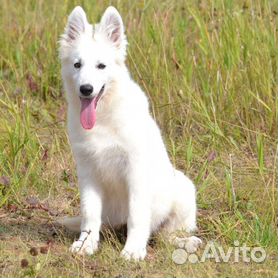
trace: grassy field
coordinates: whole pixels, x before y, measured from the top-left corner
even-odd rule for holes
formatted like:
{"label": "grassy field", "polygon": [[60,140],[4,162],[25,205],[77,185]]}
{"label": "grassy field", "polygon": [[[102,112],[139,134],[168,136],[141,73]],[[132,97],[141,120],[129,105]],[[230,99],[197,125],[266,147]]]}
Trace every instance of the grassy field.
{"label": "grassy field", "polygon": [[[222,0],[154,1],[74,1],[36,0],[16,1],[0,0],[0,218],[0,277],[7,277],[166,277],[271,277],[277,275],[277,190],[276,186],[277,150],[277,59],[278,1],[255,0],[237,1]],[[139,263],[125,261],[118,257],[125,238],[123,231],[104,231],[100,251],[92,257],[74,256],[67,251],[75,236],[55,224],[56,217],[78,214],[79,199],[75,168],[66,133],[66,105],[62,88],[57,50],[57,41],[64,28],[69,13],[76,4],[81,4],[87,12],[90,20],[96,22],[109,4],[113,4],[122,14],[129,42],[127,62],[133,77],[146,92],[150,100],[152,113],[161,128],[168,151],[173,163],[195,181],[198,192],[198,234],[205,243],[197,255],[201,256],[207,241],[214,241],[226,250],[238,239],[240,246],[263,247],[268,257],[261,263],[231,260],[227,263],[210,260],[194,264],[187,262],[181,266],[172,261],[173,248],[159,236],[151,240],[146,260]]]}

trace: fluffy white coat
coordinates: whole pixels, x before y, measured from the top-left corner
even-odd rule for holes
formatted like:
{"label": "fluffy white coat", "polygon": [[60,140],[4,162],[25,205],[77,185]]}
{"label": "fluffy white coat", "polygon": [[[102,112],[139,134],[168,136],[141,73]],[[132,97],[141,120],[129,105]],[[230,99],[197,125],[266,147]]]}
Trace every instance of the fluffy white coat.
{"label": "fluffy white coat", "polygon": [[[88,23],[85,13],[81,7],[76,7],[70,15],[65,31],[60,41],[60,55],[62,67],[62,75],[68,103],[68,132],[74,156],[76,162],[81,202],[81,217],[69,218],[62,221],[69,228],[81,231],[80,238],[72,244],[71,251],[92,254],[98,249],[99,233],[102,224],[107,224],[113,227],[122,224],[127,224],[128,232],[125,245],[121,255],[127,259],[143,259],[146,254],[146,245],[151,234],[161,228],[170,234],[178,230],[183,230],[190,232],[196,230],[196,207],[195,188],[193,184],[184,174],[173,167],[170,161],[158,127],[149,112],[148,101],[144,93],[140,88],[131,78],[124,62],[126,53],[126,41],[122,20],[116,9],[112,7],[107,8],[99,24],[93,26]],[[91,97],[96,97],[104,85],[104,90],[96,109],[96,122],[93,128],[89,130],[84,129],[80,123],[80,96],[80,87],[84,84],[91,84],[94,89]],[[190,247],[197,247],[201,241],[196,237],[190,237]],[[98,68],[99,63],[106,66],[102,69]],[[80,63],[80,68],[75,68],[75,63]]]}

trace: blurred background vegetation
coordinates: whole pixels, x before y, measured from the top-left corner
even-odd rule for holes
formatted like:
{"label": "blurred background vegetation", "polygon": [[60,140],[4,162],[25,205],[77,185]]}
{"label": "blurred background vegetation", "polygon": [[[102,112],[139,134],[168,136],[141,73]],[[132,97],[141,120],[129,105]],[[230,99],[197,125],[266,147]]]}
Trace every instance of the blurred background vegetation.
{"label": "blurred background vegetation", "polygon": [[[76,1],[36,0],[16,1],[0,0],[0,222],[0,234],[5,235],[6,240],[0,240],[0,273],[6,277],[15,275],[28,276],[76,275],[111,276],[115,275],[142,276],[238,276],[251,275],[267,277],[275,274],[277,247],[277,190],[276,185],[277,147],[277,61],[278,1],[231,1],[225,0],[153,1]],[[18,260],[26,254],[30,244],[38,244],[49,237],[47,228],[42,237],[37,232],[37,224],[53,223],[56,216],[75,213],[78,206],[78,192],[76,184],[75,168],[66,133],[66,106],[61,81],[57,42],[67,20],[67,16],[76,4],[84,7],[90,22],[97,22],[109,4],[114,5],[122,15],[129,43],[127,62],[132,76],[147,94],[151,104],[151,111],[162,130],[164,140],[173,163],[195,181],[198,191],[199,221],[199,235],[206,241],[215,240],[228,247],[236,240],[249,245],[264,247],[269,255],[267,260],[261,265],[220,264],[206,263],[195,268],[188,266],[180,268],[171,261],[171,247],[159,241],[152,249],[146,263],[131,266],[118,260],[118,251],[106,244],[94,259],[83,261],[69,257],[66,251],[70,241],[65,235],[54,239],[57,249],[44,262],[45,269],[30,266],[21,270]],[[26,224],[15,229],[13,225],[13,218]],[[12,239],[20,255],[9,249]],[[118,239],[114,237],[114,245],[122,246]],[[52,261],[59,260],[58,266],[53,266]],[[32,226],[35,235],[29,236]],[[97,260],[97,266],[90,267]]]}

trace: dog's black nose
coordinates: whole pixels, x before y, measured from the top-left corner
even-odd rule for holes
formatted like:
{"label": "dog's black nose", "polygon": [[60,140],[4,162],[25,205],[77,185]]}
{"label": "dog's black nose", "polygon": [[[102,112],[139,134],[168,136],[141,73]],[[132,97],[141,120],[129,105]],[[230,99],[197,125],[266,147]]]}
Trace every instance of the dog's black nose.
{"label": "dog's black nose", "polygon": [[82,95],[87,96],[91,95],[93,91],[93,86],[89,84],[85,84],[80,86],[80,91]]}

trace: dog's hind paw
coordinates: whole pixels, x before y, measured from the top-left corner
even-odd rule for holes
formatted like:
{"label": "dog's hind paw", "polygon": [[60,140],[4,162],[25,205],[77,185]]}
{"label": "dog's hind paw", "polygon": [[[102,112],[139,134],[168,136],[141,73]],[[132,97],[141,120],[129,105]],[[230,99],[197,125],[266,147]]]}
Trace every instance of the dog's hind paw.
{"label": "dog's hind paw", "polygon": [[184,248],[188,253],[195,253],[198,249],[201,244],[202,244],[202,240],[199,238],[195,236],[191,236],[189,237],[185,237],[183,238],[179,237],[175,237],[175,240],[174,238],[173,243],[176,247],[180,248]]}

